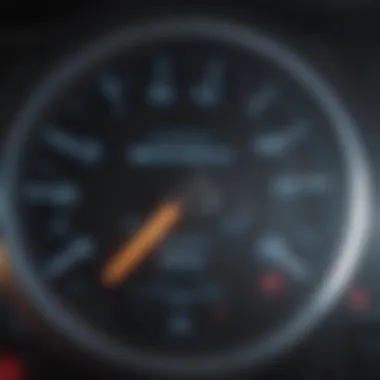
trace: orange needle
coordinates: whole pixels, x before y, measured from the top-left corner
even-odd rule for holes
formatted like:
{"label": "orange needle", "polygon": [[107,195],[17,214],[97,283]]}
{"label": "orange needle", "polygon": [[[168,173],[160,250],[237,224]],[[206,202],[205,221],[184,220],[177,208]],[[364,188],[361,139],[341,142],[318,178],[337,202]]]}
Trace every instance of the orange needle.
{"label": "orange needle", "polygon": [[116,286],[126,279],[131,272],[138,267],[141,262],[150,254],[151,250],[165,238],[169,232],[182,216],[182,204],[178,201],[168,201],[160,206],[151,214],[143,225],[139,228],[130,241],[123,245],[106,264],[102,271],[101,275],[102,283],[108,287]]}
{"label": "orange needle", "polygon": [[4,242],[0,241],[0,285],[5,285],[10,278],[11,276],[11,269],[9,261],[8,253],[6,248]]}

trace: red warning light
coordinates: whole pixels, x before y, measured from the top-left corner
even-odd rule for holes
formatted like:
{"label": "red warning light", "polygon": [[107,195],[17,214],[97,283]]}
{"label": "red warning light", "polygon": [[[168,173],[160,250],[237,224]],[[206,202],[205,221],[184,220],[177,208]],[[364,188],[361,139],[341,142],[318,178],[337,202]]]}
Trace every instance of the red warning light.
{"label": "red warning light", "polygon": [[369,294],[367,290],[362,288],[355,288],[350,291],[348,298],[348,304],[349,308],[353,311],[364,311],[369,310],[370,306],[370,298]]}
{"label": "red warning light", "polygon": [[284,275],[277,271],[268,271],[262,275],[259,279],[258,284],[258,289],[260,293],[269,294],[281,294],[285,293],[286,289],[286,285]]}
{"label": "red warning light", "polygon": [[27,377],[26,368],[23,362],[18,357],[10,355],[5,354],[1,354],[0,359],[0,380],[25,380]]}

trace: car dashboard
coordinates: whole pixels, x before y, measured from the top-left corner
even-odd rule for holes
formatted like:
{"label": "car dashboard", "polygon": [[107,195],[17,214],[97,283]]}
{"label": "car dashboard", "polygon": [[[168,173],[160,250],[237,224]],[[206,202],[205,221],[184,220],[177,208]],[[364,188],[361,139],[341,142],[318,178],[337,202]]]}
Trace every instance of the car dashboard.
{"label": "car dashboard", "polygon": [[[308,380],[321,378],[338,380],[375,379],[380,375],[380,259],[379,195],[380,177],[380,134],[378,126],[380,115],[378,100],[380,96],[380,3],[346,1],[333,2],[301,1],[279,1],[227,2],[223,5],[210,2],[197,5],[146,3],[122,5],[125,14],[129,23],[147,14],[163,18],[176,13],[228,18],[267,31],[302,55],[304,61],[309,62],[339,96],[355,122],[367,160],[373,191],[370,237],[363,243],[363,255],[343,292],[320,323],[304,338],[259,370],[239,372],[227,378],[258,379],[291,379]],[[86,4],[66,3],[52,6],[36,2],[25,7],[18,4],[1,5],[0,47],[1,51],[0,96],[2,106],[0,113],[2,143],[5,151],[13,119],[18,115],[21,99],[29,89],[29,83],[43,73],[47,63],[80,36],[90,39],[95,35],[93,24],[104,26],[98,22],[112,7],[103,3]],[[0,380],[9,380],[85,378],[102,379],[111,378],[97,373],[91,360],[85,364],[74,354],[69,354],[70,349],[53,350],[30,321],[13,303],[8,286],[4,286],[0,311]],[[116,375],[123,379],[146,378],[133,369],[128,375]],[[113,16],[107,17],[108,25],[114,22]],[[162,375],[149,373],[154,380]]]}

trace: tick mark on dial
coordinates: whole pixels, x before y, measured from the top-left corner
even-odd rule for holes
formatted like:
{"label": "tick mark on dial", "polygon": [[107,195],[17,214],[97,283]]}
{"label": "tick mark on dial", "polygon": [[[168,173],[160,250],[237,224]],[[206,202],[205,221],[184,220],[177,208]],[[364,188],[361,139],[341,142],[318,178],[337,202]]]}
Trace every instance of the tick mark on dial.
{"label": "tick mark on dial", "polygon": [[89,138],[84,138],[73,135],[69,132],[62,129],[56,126],[50,126],[44,131],[43,139],[46,144],[55,151],[80,163],[87,165],[96,165],[103,159],[103,145],[97,140]]}
{"label": "tick mark on dial", "polygon": [[44,273],[47,278],[51,279],[55,279],[59,278],[72,269],[77,265],[90,258],[94,255],[95,244],[93,240],[86,236],[78,237],[67,245],[63,250],[55,254],[53,258],[48,263],[45,267]]}
{"label": "tick mark on dial", "polygon": [[26,200],[32,204],[58,206],[74,206],[78,204],[81,199],[81,192],[79,187],[75,183],[66,181],[34,181],[26,184],[23,189],[23,193]]}

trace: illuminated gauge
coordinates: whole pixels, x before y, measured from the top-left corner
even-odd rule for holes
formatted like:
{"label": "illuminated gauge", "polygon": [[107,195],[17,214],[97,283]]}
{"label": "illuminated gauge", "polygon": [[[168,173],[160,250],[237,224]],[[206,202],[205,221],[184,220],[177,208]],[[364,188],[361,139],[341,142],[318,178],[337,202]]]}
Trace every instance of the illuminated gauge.
{"label": "illuminated gauge", "polygon": [[32,92],[13,123],[5,161],[5,226],[16,275],[34,307],[40,310],[47,322],[74,344],[120,368],[128,368],[162,375],[189,376],[217,375],[254,365],[299,340],[334,304],[360,258],[367,227],[369,210],[369,184],[367,167],[353,121],[329,88],[309,66],[276,42],[251,29],[221,21],[188,18],[163,20],[127,27],[86,46],[59,62]]}

